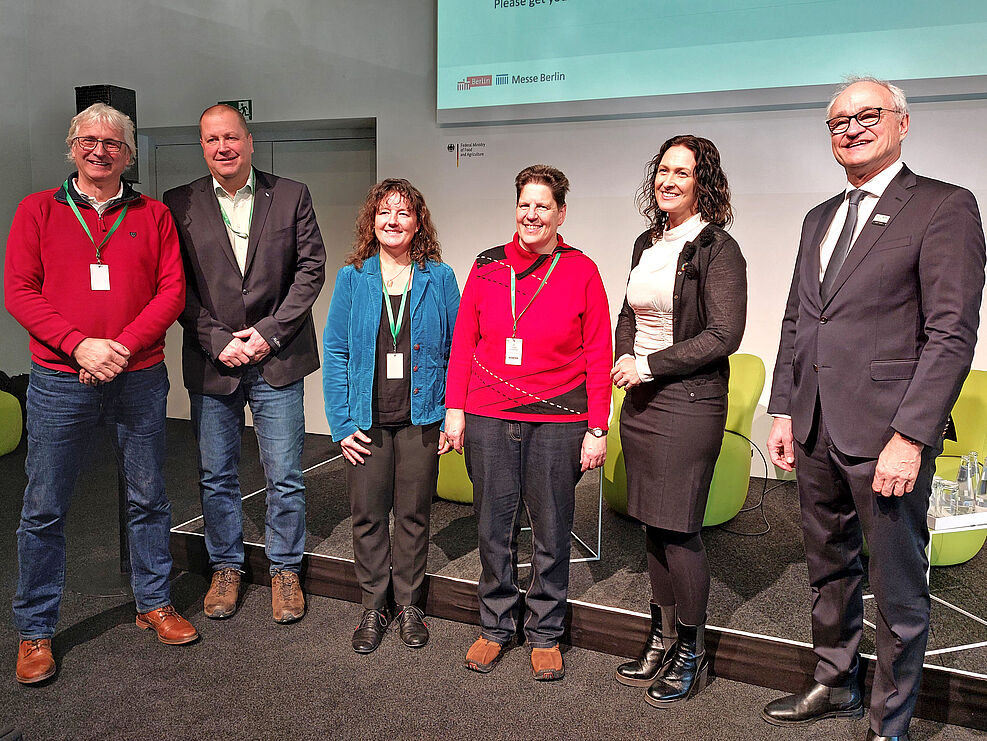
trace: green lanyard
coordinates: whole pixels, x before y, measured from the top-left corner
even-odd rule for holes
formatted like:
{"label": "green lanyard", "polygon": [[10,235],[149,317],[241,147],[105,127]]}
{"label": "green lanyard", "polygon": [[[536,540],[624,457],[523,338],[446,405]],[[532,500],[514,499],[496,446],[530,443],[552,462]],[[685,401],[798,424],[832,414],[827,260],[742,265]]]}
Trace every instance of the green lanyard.
{"label": "green lanyard", "polygon": [[397,320],[395,320],[389,294],[388,294],[383,276],[383,269],[381,268],[382,291],[388,317],[394,350],[396,353],[398,336],[403,321],[406,305],[406,300],[414,269],[409,272],[409,277],[403,291],[398,313]]}
{"label": "green lanyard", "polygon": [[523,315],[531,305],[548,280],[560,258],[561,252],[556,252],[549,268],[534,294],[519,315],[516,311],[516,274],[512,266],[510,269],[511,273],[511,306],[513,322],[513,330],[512,337],[516,337],[517,327],[518,322]]}
{"label": "green lanyard", "polygon": [[129,204],[125,205],[117,219],[105,236],[100,244],[97,246],[88,226],[82,216],[70,193],[68,178],[63,185],[68,202],[74,214],[86,233],[96,250],[96,258],[97,264],[101,264],[101,251],[121,224],[129,208]]}
{"label": "green lanyard", "polygon": [[[242,239],[249,239],[249,233],[244,233],[237,230],[232,226],[230,219],[226,211],[221,202],[219,204],[222,217],[226,226],[227,226],[234,235]],[[249,230],[249,225],[252,221],[252,216],[254,204],[254,199],[252,196],[251,203],[250,214],[248,220],[248,228]]]}

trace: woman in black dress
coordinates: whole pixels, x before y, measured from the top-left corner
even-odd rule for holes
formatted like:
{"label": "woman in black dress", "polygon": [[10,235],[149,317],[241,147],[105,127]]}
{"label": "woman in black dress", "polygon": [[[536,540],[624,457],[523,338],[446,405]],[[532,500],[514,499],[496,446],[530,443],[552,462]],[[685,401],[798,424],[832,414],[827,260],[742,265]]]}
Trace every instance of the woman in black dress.
{"label": "woman in black dress", "polygon": [[746,321],[746,264],[736,241],[724,229],[732,220],[728,186],[716,147],[705,138],[682,134],[666,141],[650,163],[637,202],[651,226],[635,241],[626,296],[615,330],[616,363],[612,371],[613,384],[627,391],[621,411],[620,434],[626,464],[629,514],[645,524],[648,567],[651,584],[651,631],[638,660],[622,664],[615,673],[619,683],[647,687],[646,700],[658,708],[689,698],[704,686],[706,670],[703,640],[710,581],[709,568],[700,534],[709,488],[722,440],[727,410],[729,355],[739,347]]}

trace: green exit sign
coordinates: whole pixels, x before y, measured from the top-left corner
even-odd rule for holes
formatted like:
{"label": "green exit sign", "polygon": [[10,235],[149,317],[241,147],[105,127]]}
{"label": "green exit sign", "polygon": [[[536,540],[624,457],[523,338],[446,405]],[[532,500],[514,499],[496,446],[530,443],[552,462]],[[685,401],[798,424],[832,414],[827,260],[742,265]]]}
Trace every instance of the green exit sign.
{"label": "green exit sign", "polygon": [[228,105],[239,110],[246,120],[248,121],[252,120],[252,99],[248,99],[244,100],[234,100],[218,101],[218,103]]}

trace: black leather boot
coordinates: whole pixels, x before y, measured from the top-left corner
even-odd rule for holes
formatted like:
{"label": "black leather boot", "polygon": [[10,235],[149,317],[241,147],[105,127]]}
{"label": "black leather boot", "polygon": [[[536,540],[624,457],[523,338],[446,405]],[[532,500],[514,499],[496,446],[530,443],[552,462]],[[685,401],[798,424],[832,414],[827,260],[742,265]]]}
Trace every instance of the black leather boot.
{"label": "black leather boot", "polygon": [[637,660],[624,663],[617,668],[615,675],[616,680],[623,685],[646,687],[651,685],[667,658],[671,658],[669,652],[675,641],[674,627],[675,623],[675,606],[661,606],[651,603],[651,629],[640,654]]}
{"label": "black leather boot", "polygon": [[662,667],[655,680],[646,692],[645,699],[650,705],[657,707],[667,707],[675,703],[689,699],[699,692],[706,684],[708,664],[705,660],[704,641],[705,624],[690,626],[677,622],[677,640],[672,650],[672,656]]}

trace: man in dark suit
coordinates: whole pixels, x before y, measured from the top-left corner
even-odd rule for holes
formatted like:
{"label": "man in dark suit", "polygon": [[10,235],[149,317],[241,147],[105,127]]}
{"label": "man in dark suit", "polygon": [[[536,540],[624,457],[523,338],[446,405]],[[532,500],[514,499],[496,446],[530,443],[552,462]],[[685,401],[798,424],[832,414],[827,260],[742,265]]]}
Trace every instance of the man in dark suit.
{"label": "man in dark suit", "polygon": [[200,141],[210,175],[163,194],[176,220],[187,279],[186,307],[180,319],[184,329],[183,376],[190,396],[192,421],[199,445],[200,482],[206,543],[214,576],[204,602],[204,614],[213,619],[228,618],[236,611],[244,555],[238,467],[245,405],[250,405],[267,483],[266,551],[271,566],[273,620],[287,624],[304,615],[304,598],[299,579],[305,534],[305,501],[301,459],[304,436],[303,377],[320,367],[311,308],[324,283],[325,251],[308,190],[303,184],[252,169],[253,142],[242,114],[232,107],[216,104],[199,117]]}
{"label": "man in dark suit", "polygon": [[975,198],[968,190],[913,174],[900,161],[901,144],[908,132],[909,119],[903,91],[885,82],[865,77],[843,87],[832,100],[827,115],[834,156],[847,172],[847,191],[815,207],[806,217],[784,320],[768,410],[775,418],[767,444],[774,465],[797,473],[808,571],[812,592],[812,631],[817,663],[810,690],[773,701],[763,711],[764,720],[779,725],[804,724],[828,717],[861,717],[863,709],[857,671],[862,619],[862,534],[870,550],[869,577],[877,607],[877,658],[867,739],[905,739],[920,683],[929,619],[927,512],[935,458],[941,450],[943,428],[973,359],[984,278],[984,235]]}

